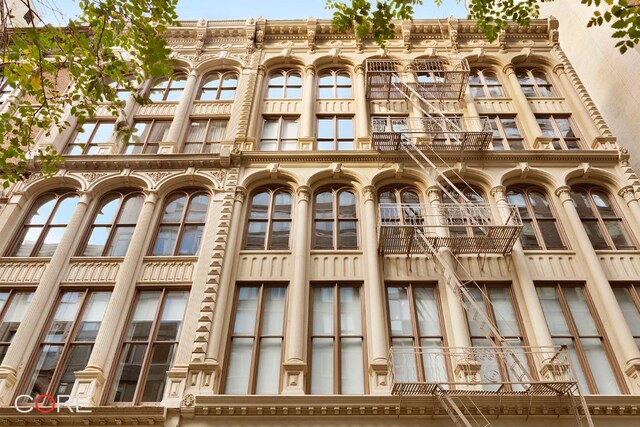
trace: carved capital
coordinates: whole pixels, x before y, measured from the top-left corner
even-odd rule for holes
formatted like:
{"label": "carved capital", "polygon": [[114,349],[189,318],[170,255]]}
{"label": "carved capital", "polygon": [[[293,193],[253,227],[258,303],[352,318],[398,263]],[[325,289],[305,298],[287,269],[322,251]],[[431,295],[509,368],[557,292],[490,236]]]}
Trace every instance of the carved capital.
{"label": "carved capital", "polygon": [[305,68],[305,75],[308,76],[315,76],[316,72],[316,67],[313,65],[307,65]]}
{"label": "carved capital", "polygon": [[515,72],[515,68],[513,64],[508,64],[503,67],[503,72],[508,75],[516,73]]}
{"label": "carved capital", "polygon": [[440,202],[442,201],[442,191],[440,187],[436,186],[431,186],[427,188],[427,195],[429,202],[429,203]]}
{"label": "carved capital", "polygon": [[257,72],[259,76],[264,77],[266,73],[266,67],[263,65],[259,65],[257,68]]}
{"label": "carved capital", "polygon": [[565,186],[558,187],[555,191],[556,196],[558,196],[563,203],[569,201],[573,203],[573,201],[571,197],[571,191],[570,187],[565,185]]}
{"label": "carved capital", "polygon": [[360,75],[365,73],[365,67],[361,64],[359,64],[355,66],[354,70],[356,74],[356,75]]}
{"label": "carved capital", "polygon": [[365,186],[362,190],[363,197],[365,202],[369,201],[374,202],[375,202],[376,188],[372,185],[367,185],[369,186]]}
{"label": "carved capital", "polygon": [[241,186],[237,186],[235,190],[234,198],[235,202],[237,202],[241,204],[245,201],[247,194],[247,189]]}
{"label": "carved capital", "polygon": [[80,204],[88,205],[91,201],[93,197],[93,192],[91,191],[77,191],[78,195],[80,196],[77,203]]}
{"label": "carved capital", "polygon": [[633,186],[629,185],[622,188],[618,191],[618,195],[622,197],[628,205],[630,203],[637,200]]}
{"label": "carved capital", "polygon": [[552,70],[555,74],[559,76],[566,73],[564,64],[558,64],[554,66]]}
{"label": "carved capital", "polygon": [[490,191],[490,193],[494,199],[498,202],[502,201],[506,201],[506,190],[505,186],[501,185],[500,185],[493,187]]}
{"label": "carved capital", "polygon": [[297,188],[296,193],[298,202],[304,201],[305,202],[309,202],[311,197],[311,188],[308,186],[301,186]]}
{"label": "carved capital", "polygon": [[145,200],[144,203],[147,203],[155,205],[158,200],[158,192],[155,190],[145,190],[144,192],[145,196]]}

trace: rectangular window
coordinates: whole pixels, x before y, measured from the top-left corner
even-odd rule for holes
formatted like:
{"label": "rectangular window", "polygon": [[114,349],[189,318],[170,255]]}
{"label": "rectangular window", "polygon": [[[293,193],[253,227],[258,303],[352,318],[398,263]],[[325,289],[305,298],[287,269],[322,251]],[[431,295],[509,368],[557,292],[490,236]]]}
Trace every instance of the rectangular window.
{"label": "rectangular window", "polygon": [[154,154],[158,152],[159,148],[159,143],[165,141],[171,124],[170,120],[153,120],[151,121],[136,121],[134,124],[134,130],[125,148],[125,154]]}
{"label": "rectangular window", "polygon": [[75,131],[72,137],[69,141],[65,149],[64,154],[69,155],[89,155],[97,153],[99,145],[112,141],[112,137],[115,127],[115,122],[110,122],[97,121],[95,122],[87,122]]}
{"label": "rectangular window", "polygon": [[189,290],[162,290],[140,291],[129,319],[118,362],[115,368],[115,374],[109,399],[110,402],[160,402],[163,397],[167,371],[170,369],[177,347],[189,294]]}
{"label": "rectangular window", "polygon": [[636,282],[628,285],[619,285],[613,286],[613,291],[619,304],[628,325],[636,343],[640,350],[640,287]]}
{"label": "rectangular window", "polygon": [[310,326],[311,331],[310,354],[310,379],[309,390],[311,394],[329,395],[334,394],[346,394],[357,395],[365,393],[365,373],[364,340],[361,310],[360,287],[356,286],[335,284],[330,286],[312,286],[312,302]]}
{"label": "rectangular window", "polygon": [[492,145],[494,150],[525,150],[524,141],[520,131],[515,117],[510,117],[496,116],[489,119],[492,127],[493,133]]}
{"label": "rectangular window", "polygon": [[262,134],[260,142],[259,150],[264,151],[292,151],[297,150],[298,140],[298,118],[288,118],[280,117],[278,118],[264,118],[263,125]]}
{"label": "rectangular window", "polygon": [[208,120],[192,120],[187,133],[184,149],[184,153],[220,153],[220,143],[225,137],[228,123],[228,119],[210,119]]}
{"label": "rectangular window", "polygon": [[26,383],[22,389],[24,393],[33,396],[42,394],[61,395],[70,395],[75,379],[74,372],[84,370],[88,361],[110,297],[112,292],[100,291],[66,291],[61,294],[43,335],[35,355],[33,364],[25,375]]}
{"label": "rectangular window", "polygon": [[581,149],[580,140],[576,132],[575,132],[569,117],[555,116],[537,116],[536,118],[544,137],[552,138],[552,143],[555,150],[577,150]]}
{"label": "rectangular window", "polygon": [[317,150],[354,150],[354,138],[353,119],[349,117],[340,117],[335,116],[331,117],[319,117],[317,120]]}
{"label": "rectangular window", "polygon": [[568,349],[574,370],[574,374],[587,394],[620,394],[621,390],[618,379],[615,363],[604,335],[602,329],[593,313],[587,292],[583,286],[568,284],[552,284],[550,285],[538,285],[536,288],[554,345],[565,345]]}
{"label": "rectangular window", "polygon": [[231,334],[228,357],[225,388],[225,394],[241,395],[250,394],[279,394],[281,389],[282,356],[284,335],[284,321],[286,301],[286,286],[259,285],[243,285],[238,287],[236,295],[235,312],[234,322],[231,326]]}
{"label": "rectangular window", "polygon": [[0,363],[2,362],[24,316],[33,296],[33,292],[16,292],[11,290],[9,291],[0,291]]}

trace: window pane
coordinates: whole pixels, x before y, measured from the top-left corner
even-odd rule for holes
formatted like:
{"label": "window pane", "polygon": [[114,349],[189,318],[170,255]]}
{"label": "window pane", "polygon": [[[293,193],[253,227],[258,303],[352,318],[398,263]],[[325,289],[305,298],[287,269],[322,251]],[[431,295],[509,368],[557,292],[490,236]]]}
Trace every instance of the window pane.
{"label": "window pane", "polygon": [[117,372],[116,377],[112,400],[114,402],[129,402],[133,401],[136,388],[138,384],[141,370],[144,358],[147,348],[147,344],[125,344]]}
{"label": "window pane", "polygon": [[295,120],[282,120],[281,139],[293,139],[297,138],[298,134],[297,126],[298,122]]}
{"label": "window pane", "polygon": [[252,221],[248,223],[247,239],[245,247],[247,249],[264,249],[265,243],[267,226],[267,222],[260,222]]}
{"label": "window pane", "polygon": [[408,336],[412,335],[412,329],[410,311],[408,299],[407,288],[403,287],[387,287],[387,295],[389,307],[389,312],[391,331],[391,335],[396,336]]}
{"label": "window pane", "polygon": [[261,335],[283,335],[283,330],[285,299],[286,290],[282,287],[276,287],[270,288],[264,288],[263,305],[263,318]]}
{"label": "window pane", "polygon": [[301,90],[297,88],[292,88],[288,87],[286,91],[286,98],[293,99],[300,99],[301,97]]}
{"label": "window pane", "polygon": [[364,394],[364,375],[362,345],[362,338],[341,338],[341,364],[340,368],[341,372],[341,394],[350,395]]}
{"label": "window pane", "polygon": [[66,197],[61,201],[60,201],[56,209],[53,217],[50,224],[61,225],[66,225],[69,221],[74,212],[77,203],[78,197],[74,195]]}
{"label": "window pane", "polygon": [[416,311],[419,329],[419,334],[422,336],[437,336],[441,335],[438,313],[437,302],[435,296],[435,288],[413,287],[416,309]]}
{"label": "window pane", "polygon": [[69,353],[67,359],[63,366],[61,366],[62,372],[55,395],[70,395],[75,381],[75,372],[84,370],[88,362],[93,346],[91,345],[73,345]]}
{"label": "window pane", "polygon": [[143,402],[160,402],[163,396],[164,388],[166,381],[166,373],[171,366],[175,345],[171,344],[156,344],[154,347],[141,400]]}
{"label": "window pane", "polygon": [[353,119],[338,119],[338,132],[337,137],[340,139],[353,138]]}
{"label": "window pane", "polygon": [[189,295],[189,291],[170,291],[172,292],[167,292],[162,312],[156,337],[156,341],[177,341],[179,336],[184,315]]}
{"label": "window pane", "polygon": [[248,393],[250,370],[247,368],[251,366],[252,358],[253,338],[234,338],[231,343],[230,357],[225,390],[225,394],[231,394],[242,395]]}
{"label": "window pane", "polygon": [[39,206],[31,213],[29,218],[26,222],[26,224],[45,224],[49,217],[56,203],[56,197],[52,195],[48,195],[38,200]]}
{"label": "window pane", "polygon": [[597,328],[591,314],[585,298],[584,289],[580,287],[565,287],[563,291],[575,322],[578,332],[581,336],[588,335],[599,335]]}
{"label": "window pane", "polygon": [[317,134],[318,138],[327,139],[334,139],[334,128],[333,119],[318,119],[317,124],[318,128],[317,129]]}
{"label": "window pane", "polygon": [[252,219],[264,219],[268,218],[268,210],[270,195],[268,192],[261,192],[253,196],[251,207],[251,211],[249,217]]}
{"label": "window pane", "polygon": [[632,244],[625,231],[621,220],[605,220],[604,223],[608,233],[611,238],[612,239],[616,249],[635,249],[635,246]]}
{"label": "window pane", "polygon": [[354,194],[348,191],[341,191],[338,198],[339,206],[338,218],[356,218],[356,200]]}
{"label": "window pane", "polygon": [[178,196],[169,203],[165,208],[162,220],[162,222],[180,222],[187,200],[187,196]]}
{"label": "window pane", "polygon": [[258,287],[240,287],[238,291],[238,296],[233,334],[236,335],[254,335],[255,331],[256,314],[258,299]]}
{"label": "window pane", "polygon": [[59,359],[61,355],[63,346],[59,345],[45,345],[40,350],[31,380],[26,388],[27,393],[33,396],[46,393],[49,386]]}
{"label": "window pane", "polygon": [[[640,337],[640,312],[637,306],[636,306],[632,297],[631,289],[628,287],[613,287],[613,291],[619,304],[625,318],[626,322],[630,329],[632,334],[636,337]],[[1,337],[0,341],[2,341]]]}
{"label": "window pane", "polygon": [[340,302],[340,319],[341,335],[362,335],[361,316],[361,308],[358,288],[347,287],[339,288]]}
{"label": "window pane", "polygon": [[154,256],[172,255],[176,240],[177,240],[179,226],[160,226],[152,254]]}
{"label": "window pane", "polygon": [[78,129],[74,142],[80,144],[86,144],[90,139],[97,124],[98,123],[85,123],[82,127],[82,129]]}
{"label": "window pane", "polygon": [[565,249],[566,247],[562,240],[556,224],[555,220],[539,220],[538,225],[540,229],[542,235],[547,249]]}
{"label": "window pane", "polygon": [[597,338],[584,338],[579,341],[583,348],[598,389],[598,394],[606,394],[617,395],[621,393],[615,376],[603,345],[601,339]]}
{"label": "window pane", "polygon": [[13,256],[21,257],[25,257],[30,256],[39,237],[42,231],[42,227],[25,227],[22,238],[18,241],[20,242],[16,247],[14,251]]}
{"label": "window pane", "polygon": [[207,135],[206,142],[217,142],[221,141],[225,139],[228,120],[212,120],[210,124],[209,131]]}
{"label": "window pane", "polygon": [[115,220],[115,216],[120,205],[121,200],[120,195],[115,194],[110,196],[104,200],[102,205],[97,213],[94,224],[111,224]]}
{"label": "window pane", "polygon": [[91,142],[94,144],[109,142],[115,127],[115,123],[99,123],[97,128],[92,138]]}
{"label": "window pane", "polygon": [[537,121],[540,126],[543,136],[548,137],[554,138],[557,137],[557,136],[553,127],[551,123],[551,119],[547,118],[537,118]]}
{"label": "window pane", "polygon": [[289,249],[289,238],[291,223],[287,222],[277,221],[272,224],[272,231],[270,249]]}
{"label": "window pane", "polygon": [[292,197],[290,193],[284,192],[278,192],[275,197],[274,206],[274,212],[272,216],[275,219],[287,219],[291,218],[291,209]]}
{"label": "window pane", "polygon": [[139,294],[132,320],[127,333],[126,340],[129,341],[147,341],[151,333],[152,325],[156,315],[161,296],[161,292],[157,291],[147,291]]}
{"label": "window pane", "polygon": [[418,382],[418,373],[413,340],[412,338],[392,338],[393,354],[393,358],[396,382],[400,383],[405,382]]}
{"label": "window pane", "polygon": [[[133,234],[135,230],[135,226],[118,226],[114,232],[110,244],[109,248],[106,253],[106,256],[123,257],[125,256]],[[86,248],[89,249],[89,246]],[[86,256],[86,250],[85,253]]]}
{"label": "window pane", "polygon": [[333,222],[325,221],[315,221],[315,248],[322,249],[333,249]]}
{"label": "window pane", "polygon": [[190,202],[189,207],[186,218],[186,222],[204,222],[206,219],[206,215],[208,207],[209,199],[208,195],[201,194],[191,198]]}
{"label": "window pane", "polygon": [[425,377],[427,382],[446,382],[448,377],[446,369],[445,357],[442,352],[442,341],[440,338],[434,339],[426,339],[424,338],[420,340],[420,345],[422,348],[422,360]]}
{"label": "window pane", "polygon": [[62,296],[55,313],[50,327],[48,332],[44,339],[45,342],[62,342],[66,341],[71,330],[72,325],[82,302],[83,292],[64,292]]}
{"label": "window pane", "polygon": [[334,318],[333,315],[333,288],[327,287],[313,287],[313,318],[312,335],[332,335],[334,330],[333,325]]}
{"label": "window pane", "polygon": [[504,336],[520,336],[520,329],[512,302],[509,289],[504,287],[488,288],[489,297],[492,303],[495,316],[496,324],[498,331]]}
{"label": "window pane", "polygon": [[333,342],[333,338],[314,338],[312,342],[311,384],[311,394],[330,395],[334,393],[333,376],[334,369]]}
{"label": "window pane", "polygon": [[572,338],[553,338],[553,344],[557,346],[562,345],[566,345],[575,377],[578,381],[584,393],[588,393],[591,391],[588,385],[584,371],[584,367],[582,365],[581,360],[578,356],[575,344]]}
{"label": "window pane", "polygon": [[118,224],[136,224],[141,209],[144,202],[144,197],[141,195],[134,195],[136,196],[130,197],[126,200],[118,219]]}
{"label": "window pane", "polygon": [[591,208],[588,197],[589,196],[582,191],[572,191],[571,196],[573,200],[579,215],[582,218],[589,217],[593,217],[594,215]]}
{"label": "window pane", "polygon": [[200,121],[192,121],[189,128],[186,140],[188,142],[204,142],[207,128],[207,120],[202,120]]}
{"label": "window pane", "polygon": [[53,256],[54,252],[62,238],[65,231],[66,227],[50,227],[46,232],[45,236],[44,236],[42,245],[39,251],[36,256],[49,257]]}
{"label": "window pane", "polygon": [[260,347],[258,367],[256,382],[256,394],[278,394],[280,387],[280,374],[282,347],[282,338],[263,338],[260,343]]}
{"label": "window pane", "polygon": [[556,294],[556,289],[552,287],[537,287],[536,289],[543,311],[547,324],[552,335],[564,335],[566,336],[571,334],[570,332],[561,307]]}
{"label": "window pane", "polygon": [[357,240],[357,223],[353,221],[339,221],[338,240],[338,249],[354,249],[358,247]]}
{"label": "window pane", "polygon": [[583,220],[583,225],[588,236],[591,242],[594,249],[609,249],[609,246],[605,240],[603,236],[601,231],[600,226],[596,220]]}
{"label": "window pane", "polygon": [[92,292],[89,296],[89,300],[84,309],[75,337],[74,341],[95,341],[99,329],[111,295],[111,292]]}
{"label": "window pane", "polygon": [[7,309],[0,325],[0,342],[11,342],[17,330],[20,323],[23,319],[29,304],[33,297],[33,292],[27,293],[15,293],[8,308]]}

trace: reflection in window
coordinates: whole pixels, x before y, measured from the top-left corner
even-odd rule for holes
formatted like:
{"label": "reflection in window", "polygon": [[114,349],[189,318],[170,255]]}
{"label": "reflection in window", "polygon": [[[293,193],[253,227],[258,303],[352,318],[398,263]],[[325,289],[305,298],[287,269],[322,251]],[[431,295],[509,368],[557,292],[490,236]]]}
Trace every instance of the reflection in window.
{"label": "reflection in window", "polygon": [[158,153],[160,142],[165,141],[171,125],[171,121],[165,120],[155,120],[151,121],[135,121],[133,128],[133,132],[128,141],[125,147],[125,154],[153,154]]}
{"label": "reflection in window", "polygon": [[152,102],[166,101],[177,102],[180,100],[186,84],[186,75],[179,74],[170,79],[163,79],[157,82],[150,91],[149,98]]}
{"label": "reflection in window", "polygon": [[425,219],[421,210],[419,197],[417,191],[412,188],[387,188],[382,189],[379,195],[379,203],[385,206],[380,211],[381,218],[386,225],[411,225],[422,224]]}
{"label": "reflection in window", "polygon": [[615,360],[609,353],[609,347],[598,323],[592,314],[584,287],[558,284],[547,286],[537,286],[537,292],[552,339],[554,345],[565,345],[568,349],[575,375],[586,394],[621,394],[615,370]]}
{"label": "reflection in window", "polygon": [[318,99],[345,98],[353,98],[352,91],[351,77],[348,72],[339,70],[328,70],[321,73],[318,80]]}
{"label": "reflection in window", "polygon": [[67,291],[62,293],[59,299],[54,312],[37,349],[34,365],[27,371],[26,376],[28,380],[23,392],[34,397],[41,394],[62,395],[70,395],[75,379],[75,372],[84,370],[87,364],[112,292]]}
{"label": "reflection in window", "polygon": [[293,118],[278,117],[280,118],[264,118],[262,133],[259,149],[262,151],[290,151],[297,150],[298,138],[298,118]]}
{"label": "reflection in window", "polygon": [[123,257],[126,253],[141,209],[144,201],[144,196],[139,192],[115,192],[106,196],[101,202],[93,220],[84,250],[80,253],[84,256],[106,256]]}
{"label": "reflection in window", "polygon": [[226,132],[228,123],[228,119],[210,119],[206,120],[192,120],[188,129],[184,149],[184,153],[220,153],[220,142],[225,139]]}
{"label": "reflection in window", "polygon": [[140,291],[126,329],[118,362],[114,368],[115,372],[113,386],[109,398],[109,402],[160,402],[163,398],[167,371],[171,368],[183,323],[183,319],[190,291],[182,290],[165,290]]}
{"label": "reflection in window", "polygon": [[358,249],[357,226],[356,197],[352,191],[347,189],[322,189],[315,195],[314,212],[314,249]]}
{"label": "reflection in window", "polygon": [[539,70],[531,69],[518,69],[516,72],[516,76],[526,97],[554,97],[555,94],[549,81],[545,73]]}
{"label": "reflection in window", "polygon": [[248,394],[279,394],[281,387],[280,381],[281,375],[284,326],[284,315],[286,295],[286,287],[274,286],[258,285],[260,286],[241,286],[237,289],[234,321],[231,327],[230,347],[225,387],[225,394],[243,395]]}
{"label": "reflection in window", "polygon": [[115,122],[110,122],[97,121],[95,122],[87,122],[75,131],[64,150],[64,154],[71,155],[85,155],[96,154],[100,145],[111,142],[113,133],[115,128]]}
{"label": "reflection in window", "polygon": [[640,286],[635,283],[627,285],[621,285],[613,286],[613,291],[619,304],[627,324],[639,349],[640,349]]}
{"label": "reflection in window", "polygon": [[494,150],[524,150],[524,145],[523,138],[518,127],[515,117],[506,117],[496,116],[489,119],[492,129],[493,134],[492,145]]}
{"label": "reflection in window", "polygon": [[11,256],[24,257],[34,256],[51,257],[60,242],[77,204],[78,196],[74,193],[47,193],[39,198],[26,219],[18,237],[16,244],[11,252]]}
{"label": "reflection in window", "polygon": [[15,335],[26,313],[28,306],[31,301],[33,296],[33,292],[16,292],[12,290],[0,290],[0,363],[2,362]]}
{"label": "reflection in window", "polygon": [[171,195],[164,209],[163,214],[152,249],[151,255],[158,256],[181,255],[197,255],[202,239],[210,197],[204,192],[188,192],[180,191]]}
{"label": "reflection in window", "polygon": [[225,73],[215,72],[209,74],[205,77],[197,99],[202,101],[223,100],[233,100],[237,89],[238,81],[237,73]]}
{"label": "reflection in window", "polygon": [[632,240],[628,231],[620,215],[610,201],[609,197],[606,192],[596,187],[578,187],[572,188],[571,195],[579,216],[593,246],[595,250],[602,249],[618,250],[631,249],[635,249],[636,245]]}
{"label": "reflection in window", "polygon": [[312,286],[310,361],[310,379],[309,392],[312,394],[329,395],[333,394],[360,395],[365,393],[365,374],[363,328],[361,310],[360,287],[348,286],[342,286],[338,284],[333,286]]}
{"label": "reflection in window", "polygon": [[252,198],[249,213],[246,242],[245,243],[245,248],[250,250],[289,249],[290,234],[291,226],[291,215],[292,195],[288,190],[281,189],[260,189]]}
{"label": "reflection in window", "polygon": [[475,68],[471,70],[469,77],[469,85],[473,98],[500,98],[504,96],[502,86],[495,72],[488,69],[481,69]]}
{"label": "reflection in window", "polygon": [[271,99],[300,99],[302,96],[301,87],[302,89],[302,81],[301,74],[296,71],[289,71],[281,70],[272,74],[269,80],[266,98]]}
{"label": "reflection in window", "polygon": [[354,150],[354,139],[353,118],[335,117],[317,118],[317,150]]}
{"label": "reflection in window", "polygon": [[553,210],[549,203],[545,194],[541,189],[533,188],[510,188],[507,193],[508,202],[517,206],[523,223],[523,228],[520,236],[520,240],[524,249],[566,249],[560,234]]}
{"label": "reflection in window", "polygon": [[552,143],[555,150],[576,150],[581,149],[580,144],[580,139],[574,131],[568,117],[545,116],[536,118],[544,137],[552,138]]}

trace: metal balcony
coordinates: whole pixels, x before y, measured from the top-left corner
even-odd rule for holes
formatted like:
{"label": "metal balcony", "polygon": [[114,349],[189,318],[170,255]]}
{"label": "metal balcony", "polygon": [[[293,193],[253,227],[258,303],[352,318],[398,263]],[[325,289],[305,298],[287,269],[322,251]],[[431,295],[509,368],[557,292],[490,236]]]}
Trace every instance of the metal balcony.
{"label": "metal balcony", "polygon": [[477,151],[487,149],[492,140],[493,133],[490,121],[487,117],[455,117],[449,118],[439,117],[407,118],[373,117],[371,122],[372,142],[372,147],[379,151],[400,151],[403,147],[403,141],[411,140],[416,149],[428,148],[433,150],[456,151],[464,150]]}
{"label": "metal balcony", "polygon": [[367,98],[371,100],[383,100],[404,99],[415,92],[426,99],[445,100],[461,100],[464,96],[469,77],[470,69],[466,59],[443,59],[434,59],[396,60],[390,59],[370,59],[365,61],[366,72],[365,73]]}
{"label": "metal balcony", "polygon": [[[429,246],[436,250],[443,248],[449,248],[453,254],[509,254],[518,238],[522,228],[522,221],[516,205],[499,206],[487,204],[467,203],[441,203],[436,210],[428,206],[419,204],[390,204],[380,203],[379,208],[379,251],[383,254],[424,254],[431,255]],[[497,212],[504,211],[508,218],[504,225],[496,223],[492,217],[492,211]],[[425,244],[425,240],[429,241],[430,245]]]}

